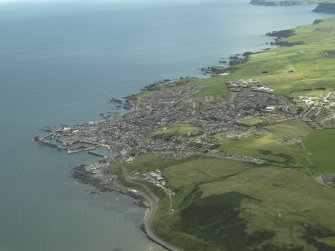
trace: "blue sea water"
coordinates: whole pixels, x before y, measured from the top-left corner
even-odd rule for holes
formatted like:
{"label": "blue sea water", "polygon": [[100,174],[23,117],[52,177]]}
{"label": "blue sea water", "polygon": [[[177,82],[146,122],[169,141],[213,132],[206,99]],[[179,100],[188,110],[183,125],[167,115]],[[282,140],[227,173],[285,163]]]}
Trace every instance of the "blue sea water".
{"label": "blue sea water", "polygon": [[96,195],[88,194],[95,189],[90,186],[74,182],[70,177],[71,166],[96,159],[87,155],[69,155],[34,143],[32,139],[42,125],[58,126],[62,124],[70,124],[97,119],[99,113],[111,111],[106,101],[112,97],[121,97],[138,92],[145,85],[160,79],[200,75],[200,68],[215,64],[223,57],[227,58],[234,53],[263,50],[270,39],[263,35],[269,31],[290,28],[299,25],[311,23],[314,19],[324,18],[329,16],[310,12],[314,6],[285,7],[265,7],[248,5],[248,0],[195,1],[130,1],[84,1],[42,2],[0,2],[0,178],[0,251],[91,251],[120,250],[127,251],[150,250],[161,250],[158,246],[148,241],[137,226],[142,220],[144,211],[136,206],[131,198],[113,192]]}

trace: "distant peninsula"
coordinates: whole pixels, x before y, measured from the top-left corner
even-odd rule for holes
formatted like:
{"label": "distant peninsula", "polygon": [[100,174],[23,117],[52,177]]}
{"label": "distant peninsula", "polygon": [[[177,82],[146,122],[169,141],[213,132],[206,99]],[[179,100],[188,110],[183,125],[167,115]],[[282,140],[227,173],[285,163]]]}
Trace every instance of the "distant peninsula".
{"label": "distant peninsula", "polygon": [[325,2],[321,2],[323,3],[319,3],[317,7],[313,10],[314,12],[327,13],[331,13],[335,14],[335,3],[327,2],[327,3]]}
{"label": "distant peninsula", "polygon": [[333,0],[324,1],[312,0],[251,0],[250,4],[256,5],[271,6],[285,6],[300,5],[317,4],[322,2],[323,3],[332,4],[330,3],[335,3],[335,1]]}

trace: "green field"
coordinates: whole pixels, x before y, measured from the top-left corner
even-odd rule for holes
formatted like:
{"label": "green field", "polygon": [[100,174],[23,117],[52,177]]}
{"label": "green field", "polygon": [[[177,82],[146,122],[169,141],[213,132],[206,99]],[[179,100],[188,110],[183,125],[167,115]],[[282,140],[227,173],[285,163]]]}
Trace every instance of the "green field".
{"label": "green field", "polygon": [[151,133],[150,134],[151,137],[157,138],[168,139],[173,136],[183,136],[187,134],[188,133],[195,133],[199,131],[199,128],[196,127],[188,123],[177,123],[179,124],[174,124],[169,126],[169,127],[162,129],[164,130],[155,131]]}
{"label": "green field", "polygon": [[238,138],[229,132],[225,132],[216,134],[215,137],[221,145],[219,149],[224,152],[228,152],[243,156],[252,156],[258,158],[265,159],[268,165],[279,167],[292,168],[313,175],[313,171],[306,157],[306,153],[303,148],[302,143],[303,138],[311,132],[312,130],[306,123],[289,120],[277,124],[271,125],[261,129],[256,130],[250,135],[245,136],[247,137]]}
{"label": "green field", "polygon": [[252,126],[260,124],[264,122],[264,120],[262,118],[258,117],[251,117],[253,118],[249,118],[242,121],[240,121],[240,123],[245,125]]}
{"label": "green field", "polygon": [[313,162],[322,173],[330,173],[335,174],[335,129],[328,129],[326,130],[315,130],[309,135],[304,139],[304,143],[309,153],[310,151],[310,157]]}

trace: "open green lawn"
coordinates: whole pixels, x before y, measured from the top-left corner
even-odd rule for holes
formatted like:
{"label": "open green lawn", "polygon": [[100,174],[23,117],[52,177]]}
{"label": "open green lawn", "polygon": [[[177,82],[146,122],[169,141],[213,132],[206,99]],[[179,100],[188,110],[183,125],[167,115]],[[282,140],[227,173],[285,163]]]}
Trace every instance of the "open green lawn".
{"label": "open green lawn", "polygon": [[180,123],[176,124],[173,124],[161,130],[150,133],[150,135],[151,137],[167,139],[173,136],[183,136],[187,134],[188,133],[194,133],[199,131],[199,128],[196,127],[188,123]]}
{"label": "open green lawn", "polygon": [[335,174],[335,129],[326,129],[324,130],[315,130],[304,139],[304,143],[308,152],[310,152],[310,157],[314,164],[316,165],[320,172],[325,173],[325,172]]}
{"label": "open green lawn", "polygon": [[240,121],[240,123],[245,125],[252,126],[257,125],[263,123],[263,119],[259,117],[252,117],[247,119],[246,119],[242,121]]}
{"label": "open green lawn", "polygon": [[191,79],[193,80],[188,83],[188,85],[193,86],[198,86],[201,88],[200,92],[195,95],[198,97],[213,95],[221,95],[223,94],[229,96],[228,91],[225,79],[229,79],[229,76],[221,77],[223,76],[219,76],[214,78],[200,79]]}

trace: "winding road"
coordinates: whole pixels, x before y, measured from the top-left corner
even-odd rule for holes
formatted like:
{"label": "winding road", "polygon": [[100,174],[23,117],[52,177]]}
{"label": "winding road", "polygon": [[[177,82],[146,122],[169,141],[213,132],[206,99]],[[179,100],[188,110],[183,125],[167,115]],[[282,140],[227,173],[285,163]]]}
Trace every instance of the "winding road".
{"label": "winding road", "polygon": [[178,251],[178,249],[170,244],[160,239],[152,230],[152,221],[155,214],[159,206],[159,200],[155,194],[149,189],[141,183],[139,182],[133,181],[126,170],[124,163],[124,161],[122,161],[122,170],[124,177],[127,182],[139,185],[145,190],[145,192],[139,191],[138,192],[139,196],[149,203],[149,207],[146,211],[144,218],[144,224],[145,232],[148,238],[152,241],[169,251]]}

